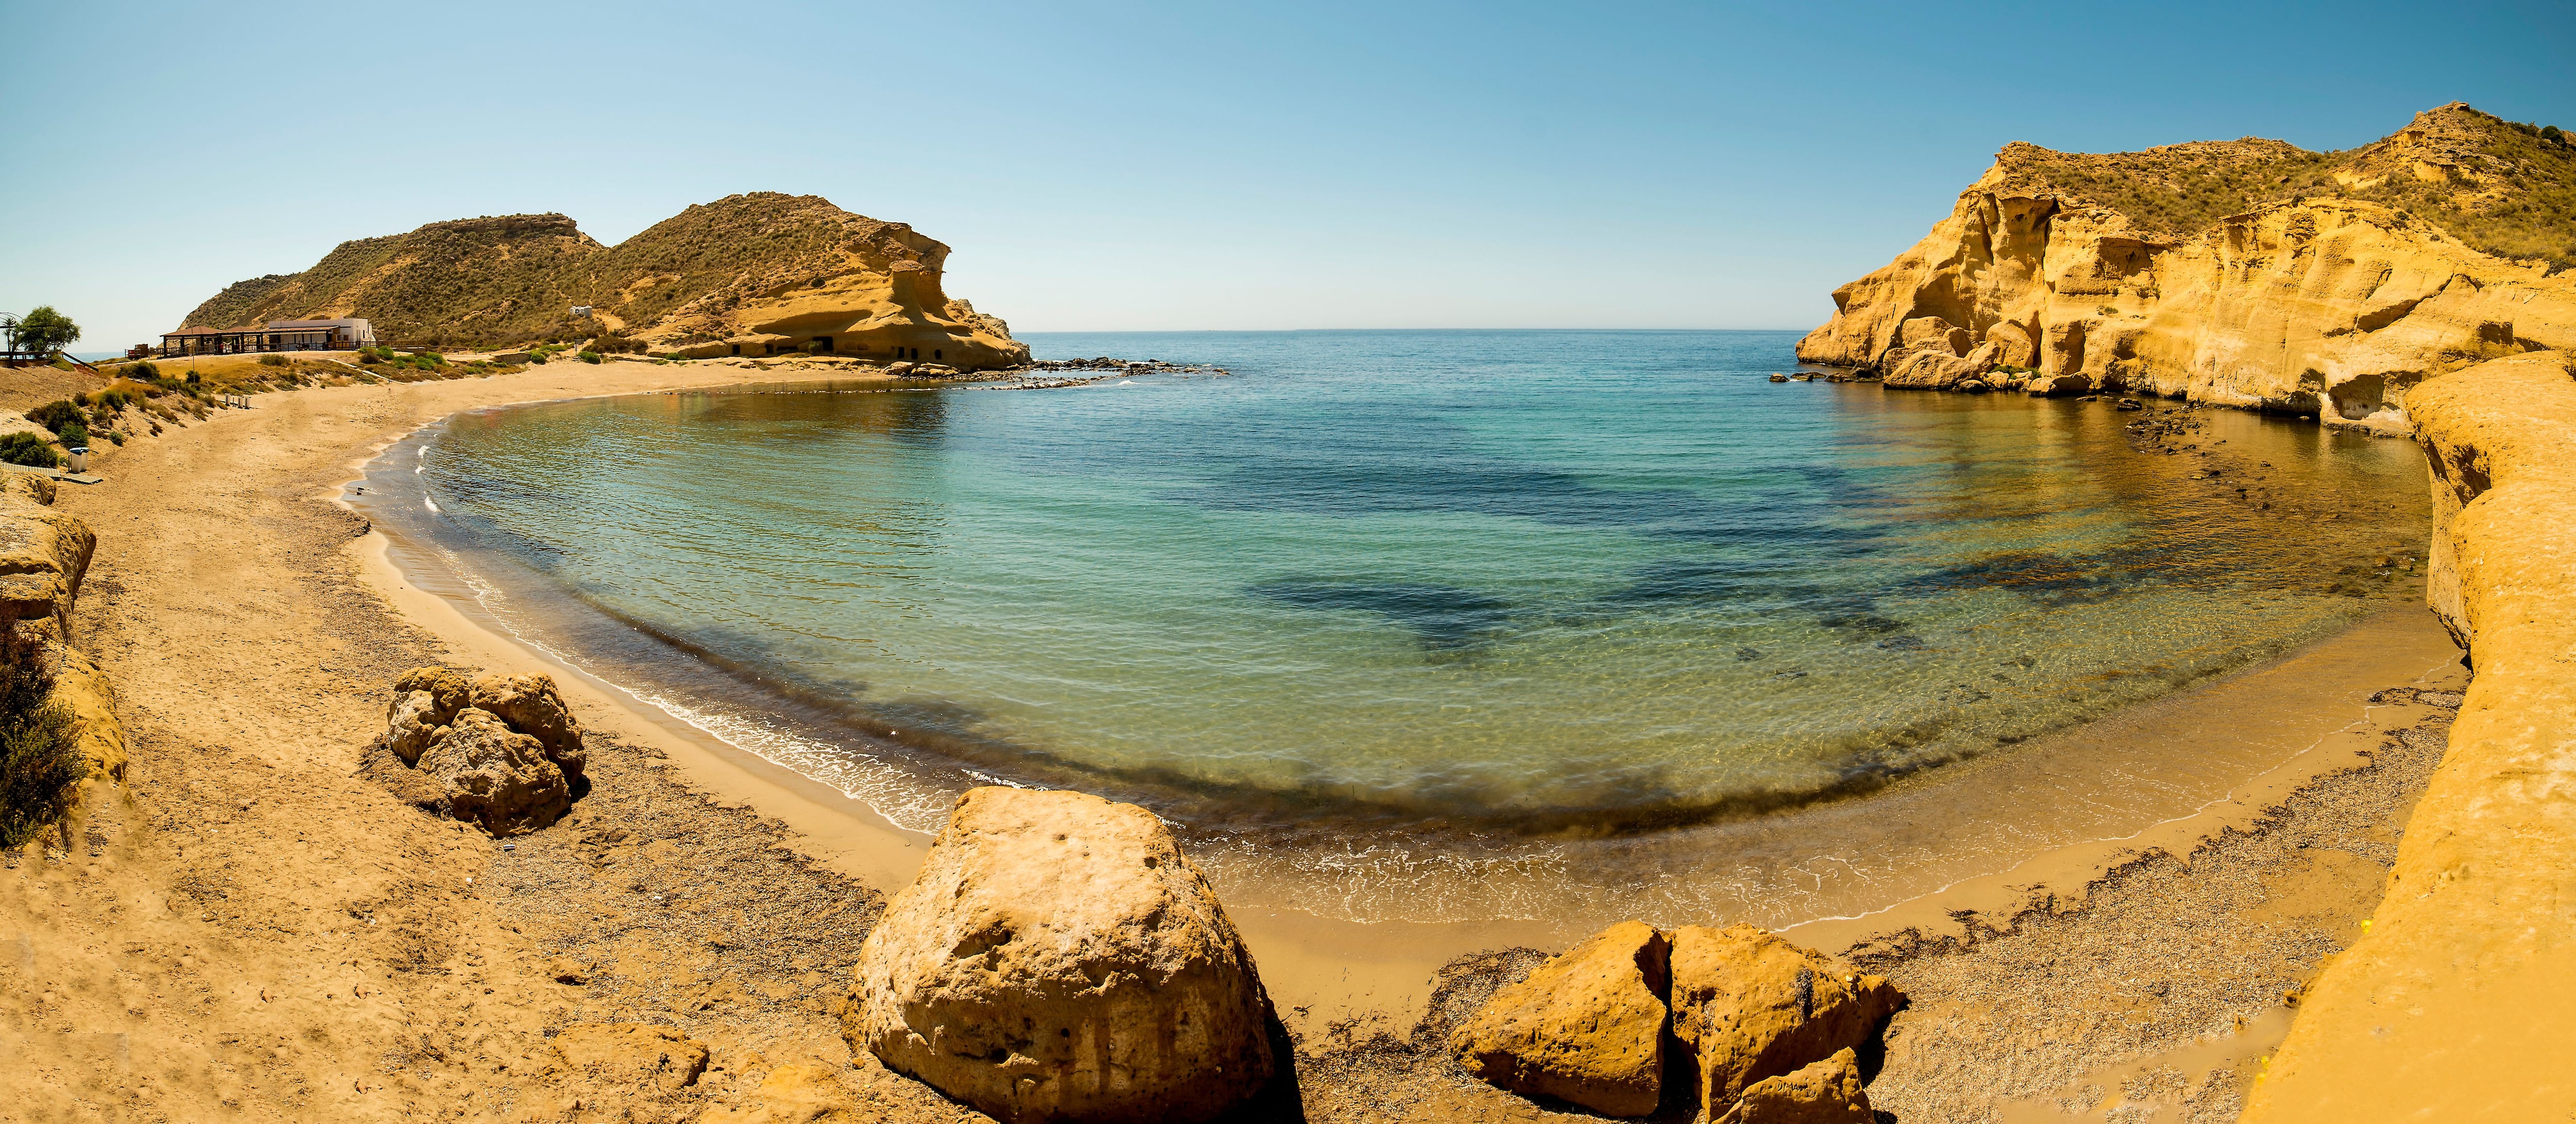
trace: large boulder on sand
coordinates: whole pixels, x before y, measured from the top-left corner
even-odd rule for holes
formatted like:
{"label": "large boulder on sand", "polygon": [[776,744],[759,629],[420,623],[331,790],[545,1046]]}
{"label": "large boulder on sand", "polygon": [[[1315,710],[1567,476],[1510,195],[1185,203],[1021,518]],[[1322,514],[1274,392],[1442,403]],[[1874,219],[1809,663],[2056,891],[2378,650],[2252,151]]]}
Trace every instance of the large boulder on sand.
{"label": "large boulder on sand", "polygon": [[843,1032],[851,1045],[1002,1121],[1202,1121],[1259,1090],[1274,1074],[1269,1003],[1248,953],[1200,870],[1183,856],[1172,833],[1150,811],[1078,793],[984,787],[962,796],[912,884],[895,896],[861,950]]}
{"label": "large boulder on sand", "polygon": [[1846,1048],[1829,1057],[1788,1074],[1763,1079],[1746,1088],[1732,1107],[1715,1124],[1870,1124],[1875,1118],[1864,1089],[1855,1051]]}
{"label": "large boulder on sand", "polygon": [[395,682],[396,696],[388,711],[388,744],[407,763],[415,763],[421,750],[462,711],[471,707],[498,717],[513,730],[537,739],[549,760],[572,781],[581,779],[586,762],[581,728],[562,699],[551,677],[541,674],[514,676],[470,676],[452,669],[432,666],[413,669]]}
{"label": "large boulder on sand", "polygon": [[572,795],[566,778],[535,738],[513,731],[495,715],[470,707],[459,712],[420,753],[415,767],[438,778],[449,813],[457,819],[475,822],[495,837],[534,831],[554,823],[569,807]]}
{"label": "large boulder on sand", "polygon": [[1616,924],[1542,965],[1523,981],[1500,991],[1450,1038],[1450,1046],[1466,1069],[1490,1083],[1522,1094],[1552,1096],[1610,1116],[1648,1116],[1658,1107],[1665,1054],[1668,941],[1656,929],[1638,920]]}
{"label": "large boulder on sand", "polygon": [[1748,924],[1724,928],[1684,927],[1672,936],[1670,1005],[1675,1036],[1697,1054],[1700,1106],[1710,1119],[1718,1117],[1747,1087],[1765,1079],[1792,1073],[1863,1043],[1902,1002],[1902,996],[1884,977],[1870,976]]}
{"label": "large boulder on sand", "polygon": [[567,707],[549,675],[538,674],[505,677],[481,675],[471,683],[471,706],[498,716],[514,730],[537,739],[550,760],[571,780],[581,779],[586,759],[580,726]]}

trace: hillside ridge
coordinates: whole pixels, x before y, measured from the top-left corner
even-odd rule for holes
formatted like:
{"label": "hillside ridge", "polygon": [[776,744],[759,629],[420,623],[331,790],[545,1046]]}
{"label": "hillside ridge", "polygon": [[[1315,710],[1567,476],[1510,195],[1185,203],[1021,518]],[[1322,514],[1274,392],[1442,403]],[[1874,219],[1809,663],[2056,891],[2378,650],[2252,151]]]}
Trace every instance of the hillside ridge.
{"label": "hillside ridge", "polygon": [[[387,339],[433,346],[496,347],[530,342],[607,338],[631,346],[702,355],[819,351],[892,360],[910,358],[972,369],[1026,361],[1026,347],[1010,339],[1006,323],[947,297],[939,284],[949,247],[910,228],[845,211],[821,197],[755,191],[694,205],[614,246],[602,245],[561,213],[485,216],[428,223],[407,233],[345,241],[306,271],[245,279],[226,288],[188,314],[185,327],[246,327],[278,319],[364,317]],[[595,312],[578,318],[570,310],[586,306]]]}

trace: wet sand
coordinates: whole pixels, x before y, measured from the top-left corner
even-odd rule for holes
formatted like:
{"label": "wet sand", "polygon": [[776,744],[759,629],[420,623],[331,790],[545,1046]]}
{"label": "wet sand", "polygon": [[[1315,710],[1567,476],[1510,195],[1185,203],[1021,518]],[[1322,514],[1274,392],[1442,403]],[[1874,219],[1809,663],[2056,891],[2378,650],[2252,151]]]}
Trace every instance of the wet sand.
{"label": "wet sand", "polygon": [[[848,958],[882,894],[909,878],[925,839],[493,631],[467,594],[427,567],[400,565],[401,553],[335,501],[360,464],[405,433],[455,410],[587,394],[848,376],[843,372],[622,363],[472,381],[336,388],[259,396],[259,406],[119,450],[97,469],[111,481],[64,502],[101,533],[81,622],[123,691],[136,746],[136,790],[89,829],[101,842],[9,873],[40,881],[55,911],[24,907],[30,947],[135,938],[127,955],[46,960],[70,985],[26,1024],[131,1026],[46,1061],[68,1089],[85,1075],[105,1104],[181,1104],[183,1078],[238,1072],[267,1050],[263,1091],[233,1080],[231,1102],[356,1118],[464,1105],[474,1119],[571,1112],[545,1072],[543,1034],[572,1020],[619,1017],[676,1024],[718,1046],[718,1074],[680,1100],[697,1107],[747,1104],[759,1073],[792,1060],[855,1068],[851,1080],[890,1119],[954,1119],[958,1111],[865,1059],[851,1059],[832,1032]],[[1808,915],[1764,918],[1829,949],[1851,948],[1898,975],[1918,997],[1901,1016],[1875,1093],[1905,1120],[1977,1118],[1977,1097],[2037,1096],[2154,1055],[2171,1036],[2090,1040],[2022,1070],[1905,1046],[1920,1011],[2011,1013],[2015,995],[2046,993],[2014,958],[2047,939],[2073,940],[2066,980],[2120,961],[2151,923],[2207,915],[2211,863],[2245,861],[2263,870],[2310,860],[2303,852],[2263,868],[2244,840],[2364,837],[2398,823],[2422,777],[2384,764],[2390,729],[2420,729],[2434,711],[2411,703],[2366,701],[2383,688],[2438,683],[2454,653],[2420,610],[2386,612],[2361,627],[2256,671],[2214,682],[1934,780],[1811,815],[1897,815],[1890,800],[1945,807],[1919,843],[2029,813],[2036,798],[2090,811],[2085,843],[2022,854],[1959,847],[1958,860],[1818,901]],[[1435,997],[1453,1008],[1529,957],[1477,951],[1559,947],[1609,918],[1370,926],[1237,906],[1234,912],[1298,1041],[1309,1118],[1528,1118],[1527,1104],[1461,1079],[1419,1038]],[[515,842],[512,852],[405,807],[398,773],[362,759],[388,684],[405,666],[436,660],[497,670],[549,669],[609,746],[594,791],[565,824]],[[323,1003],[289,1019],[260,995],[314,989],[316,963],[344,964],[389,995],[362,1019]],[[2382,857],[2356,843],[2313,894],[2318,933],[2373,899]],[[2329,939],[2260,940],[2266,971],[2294,980],[2335,947]],[[115,1068],[114,1050],[165,1049],[181,1071],[162,1087]],[[192,908],[206,886],[274,900],[269,912]],[[170,915],[149,932],[118,920],[120,899],[158,900]],[[2234,1017],[2259,1028],[2283,1001],[2229,991]],[[633,886],[692,904],[684,923],[652,915]],[[2149,799],[2096,799],[2123,778],[2158,777]],[[704,932],[753,932],[752,946],[710,950]],[[407,902],[395,930],[350,921]],[[587,964],[582,985],[559,982],[556,961]],[[328,847],[275,845],[319,827]],[[463,976],[488,984],[489,1001],[458,991]],[[2261,1039],[2218,1025],[2239,1053]],[[226,1009],[209,1022],[182,995]]]}

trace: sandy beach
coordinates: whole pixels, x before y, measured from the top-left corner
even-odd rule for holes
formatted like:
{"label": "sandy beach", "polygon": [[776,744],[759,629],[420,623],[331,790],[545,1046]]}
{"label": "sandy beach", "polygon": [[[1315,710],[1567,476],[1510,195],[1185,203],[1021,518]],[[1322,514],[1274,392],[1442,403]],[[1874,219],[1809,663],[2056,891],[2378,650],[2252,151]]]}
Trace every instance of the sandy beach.
{"label": "sandy beach", "polygon": [[[845,367],[614,363],[551,365],[493,378],[284,391],[92,459],[105,483],[62,495],[101,538],[76,617],[77,639],[115,679],[133,750],[128,787],[86,809],[68,847],[12,861],[0,924],[35,991],[6,999],[28,1105],[0,1119],[766,1119],[797,1119],[778,1074],[819,1066],[853,1119],[983,1119],[844,1046],[837,1021],[851,963],[886,894],[909,879],[927,840],[497,633],[466,596],[339,500],[366,460],[401,437],[456,411],[565,397],[851,376]],[[2422,611],[2392,610],[2306,652],[2099,723],[2089,735],[2149,749],[2231,729],[2250,747],[2216,800],[2195,799],[2141,831],[1953,881],[1883,908],[1791,929],[1790,936],[1890,975],[1913,999],[1892,1023],[1869,1093],[1900,1121],[2097,1118],[2154,1103],[2190,1120],[2231,1119],[2308,977],[2360,932],[2466,683],[2438,626]],[[1438,1042],[1485,994],[1570,938],[1553,925],[1364,926],[1241,910],[1237,916],[1298,1047],[1297,1075],[1250,1115],[1321,1120],[1537,1119],[1552,1114],[1456,1072]],[[590,789],[562,823],[503,845],[410,806],[411,772],[370,746],[394,677],[429,663],[554,674],[593,735]],[[548,1038],[574,1022],[675,1025],[711,1048],[706,1075],[687,1087],[599,1089],[553,1070]]]}

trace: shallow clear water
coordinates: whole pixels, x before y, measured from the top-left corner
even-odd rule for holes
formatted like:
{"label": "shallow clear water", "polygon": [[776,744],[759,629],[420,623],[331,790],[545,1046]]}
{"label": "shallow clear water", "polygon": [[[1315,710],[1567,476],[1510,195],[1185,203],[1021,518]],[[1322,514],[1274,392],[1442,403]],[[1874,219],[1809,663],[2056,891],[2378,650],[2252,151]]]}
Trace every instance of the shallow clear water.
{"label": "shallow clear water", "polygon": [[1791,369],[1795,333],[1320,332],[1034,336],[1039,357],[1106,355],[1225,365],[1231,377],[1135,376],[1080,389],[721,392],[578,401],[460,415],[378,477],[413,477],[437,510],[424,526],[524,598],[569,590],[556,642],[616,662],[618,678],[658,680],[668,701],[769,739],[763,753],[869,799],[901,823],[934,825],[953,786],[982,777],[1077,786],[1150,802],[1178,820],[1313,831],[1318,824],[1433,825],[1502,834],[1614,834],[1759,812],[2005,747],[2322,637],[2374,605],[2379,557],[2421,552],[2423,465],[2414,447],[2227,411],[2196,411],[2179,453],[2144,447],[2124,428],[2146,416],[2097,403],[1889,391],[1872,384],[1769,383]]}

